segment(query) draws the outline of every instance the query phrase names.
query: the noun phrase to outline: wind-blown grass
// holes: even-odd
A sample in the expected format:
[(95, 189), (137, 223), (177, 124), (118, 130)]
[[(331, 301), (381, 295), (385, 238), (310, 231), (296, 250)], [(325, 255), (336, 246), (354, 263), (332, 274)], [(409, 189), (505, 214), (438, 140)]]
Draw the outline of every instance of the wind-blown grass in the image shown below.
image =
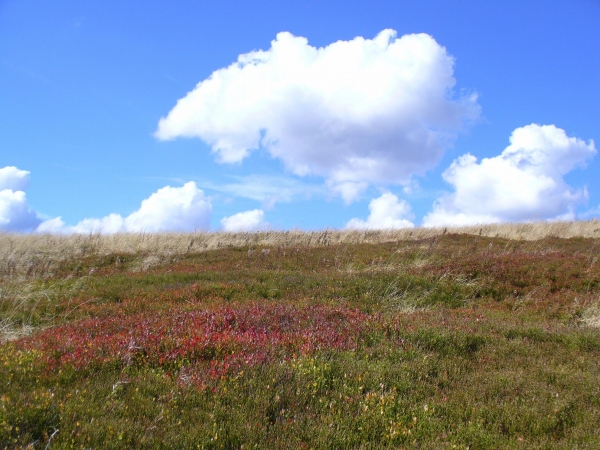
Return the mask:
[(555, 237), (562, 238), (600, 238), (600, 222), (594, 221), (556, 222), (511, 223), (463, 227), (422, 228), (392, 230), (348, 230), (344, 231), (330, 230), (309, 232), (297, 231), (242, 232), (236, 233), (213, 232), (145, 234), (127, 233), (108, 235), (98, 233), (89, 235), (21, 234), (0, 233), (0, 277), (14, 276), (35, 277), (51, 276), (60, 266), (70, 262), (76, 264), (81, 258), (112, 255), (146, 255), (148, 259), (139, 266), (152, 265), (159, 260), (170, 260), (175, 257), (186, 254), (231, 247), (317, 247), (344, 244), (377, 244), (387, 242), (428, 239), (447, 234), (462, 234), (520, 240), (536, 240)]

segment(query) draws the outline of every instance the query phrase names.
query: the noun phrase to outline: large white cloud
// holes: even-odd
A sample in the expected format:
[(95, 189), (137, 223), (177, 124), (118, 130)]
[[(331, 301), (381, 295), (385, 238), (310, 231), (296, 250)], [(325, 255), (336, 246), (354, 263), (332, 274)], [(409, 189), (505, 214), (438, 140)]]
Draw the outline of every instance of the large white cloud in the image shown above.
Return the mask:
[(162, 140), (184, 137), (199, 137), (210, 145), (219, 162), (240, 162), (253, 151), (263, 146), (272, 156), (283, 161), (287, 169), (297, 175), (318, 175), (326, 178), (330, 187), (351, 202), (370, 183), (409, 183), (411, 177), (433, 167), (464, 122), (478, 117), (479, 109), (475, 94), (456, 98), (453, 92), (455, 81), (453, 75), (454, 59), (428, 34), (407, 35), (397, 38), (394, 30), (386, 29), (372, 39), (356, 38), (349, 41), (339, 41), (322, 48), (311, 47), (306, 39), (284, 32), (278, 34), (268, 51), (253, 51), (239, 56), (237, 62), (216, 71), (192, 90), (160, 121), (155, 135)]
[(404, 200), (400, 200), (397, 196), (387, 191), (380, 197), (372, 200), (369, 204), (370, 213), (366, 221), (356, 218), (352, 219), (347, 223), (346, 228), (351, 229), (393, 229), (410, 228), (414, 227), (412, 210), (410, 205)]
[(83, 233), (96, 232), (105, 233), (128, 232), (150, 232), (179, 231), (184, 232), (197, 230), (209, 230), (212, 211), (212, 206), (209, 200), (194, 182), (189, 182), (180, 187), (172, 187), (168, 186), (160, 189), (142, 202), (140, 208), (126, 217), (114, 213), (102, 218), (91, 218), (85, 219), (74, 226), (66, 226), (60, 218), (53, 219), (45, 222), (38, 227), (38, 232), (62, 232)]
[(25, 231), (30, 231), (36, 228), (41, 222), (36, 213), (28, 205), (25, 191), (29, 183), (29, 172), (17, 168), (13, 166), (8, 166), (0, 169), (0, 231), (16, 232)]
[(264, 219), (264, 211), (258, 209), (238, 213), (228, 217), (225, 217), (220, 221), (224, 231), (229, 232), (252, 231), (264, 229), (268, 228), (269, 224)]
[(514, 130), (510, 138), (510, 144), (499, 156), (482, 159), (479, 164), (474, 156), (466, 154), (455, 160), (443, 174), (444, 180), (454, 187), (454, 191), (437, 199), (432, 210), (423, 220), (424, 226), (437, 226), (449, 224), (462, 225), (511, 221), (548, 220), (575, 220), (575, 206), (588, 197), (587, 189), (574, 189), (565, 182), (563, 176), (577, 167), (581, 167), (597, 153), (593, 141), (586, 143), (580, 139), (567, 136), (565, 131), (553, 125), (542, 126), (533, 124)]

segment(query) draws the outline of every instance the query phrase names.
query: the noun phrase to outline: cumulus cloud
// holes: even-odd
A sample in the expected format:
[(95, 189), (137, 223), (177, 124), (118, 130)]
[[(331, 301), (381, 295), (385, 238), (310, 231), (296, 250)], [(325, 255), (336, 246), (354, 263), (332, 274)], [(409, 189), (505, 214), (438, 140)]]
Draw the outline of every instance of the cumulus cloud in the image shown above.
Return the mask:
[(0, 231), (15, 232), (30, 231), (36, 228), (41, 222), (36, 213), (28, 205), (25, 191), (29, 183), (29, 172), (17, 168), (13, 166), (8, 166), (0, 169)]
[(57, 217), (52, 219), (46, 220), (39, 224), (39, 226), (34, 230), (39, 233), (58, 233), (65, 232), (65, 223), (63, 222), (61, 217)]
[(18, 169), (17, 167), (12, 166), (8, 166), (0, 169), (0, 191), (9, 189), (13, 191), (25, 191), (29, 184), (29, 176), (30, 172)]
[(356, 218), (351, 219), (347, 224), (345, 228), (352, 229), (391, 229), (410, 228), (414, 227), (412, 210), (410, 205), (404, 200), (399, 199), (396, 195), (386, 191), (381, 197), (372, 200), (369, 204), (370, 213), (366, 221)]
[(178, 188), (167, 186), (154, 193), (147, 199), (143, 200), (140, 208), (125, 219), (125, 226), (128, 231), (143, 230), (150, 232), (170, 230), (175, 231), (190, 231), (196, 229), (208, 229), (210, 225), (210, 217), (212, 213), (212, 206), (205, 196), (202, 190), (198, 189), (194, 182), (189, 182)]
[(542, 220), (575, 220), (575, 206), (588, 198), (587, 189), (574, 189), (565, 182), (563, 176), (577, 167), (581, 167), (597, 153), (593, 141), (587, 143), (580, 139), (568, 136), (564, 130), (552, 125), (531, 124), (514, 130), (510, 138), (510, 145), (498, 156), (484, 159), (478, 163), (476, 157), (466, 154), (455, 160), (443, 174), (443, 179), (454, 187), (454, 192), (444, 195), (436, 200), (432, 210), (423, 220), (424, 226), (459, 225), (513, 221)]
[(268, 228), (269, 224), (264, 219), (264, 211), (257, 209), (249, 211), (241, 212), (228, 217), (225, 217), (220, 221), (224, 231), (229, 232), (254, 231)]
[(209, 200), (194, 182), (189, 182), (180, 187), (173, 187), (167, 186), (160, 189), (142, 202), (140, 208), (126, 217), (114, 213), (102, 218), (86, 218), (74, 226), (66, 226), (60, 217), (45, 222), (38, 227), (38, 232), (60, 232), (83, 233), (97, 232), (109, 234), (119, 232), (152, 232), (175, 231), (186, 232), (198, 229), (209, 230), (212, 211), (212, 206)]
[(314, 175), (325, 177), (330, 187), (348, 202), (354, 200), (369, 183), (409, 183), (412, 176), (423, 173), (434, 166), (465, 121), (477, 118), (480, 110), (475, 95), (454, 96), (454, 58), (428, 34), (412, 34), (397, 38), (395, 30), (385, 29), (373, 39), (358, 37), (349, 41), (339, 41), (322, 48), (311, 47), (306, 39), (284, 32), (278, 34), (267, 51), (260, 50), (240, 55), (235, 63), (216, 71), (179, 101), (166, 117), (160, 120), (155, 136), (162, 140), (184, 137), (199, 137), (209, 145), (219, 162), (238, 163), (261, 146), (273, 157), (281, 160), (289, 171), (299, 176)]
[(0, 231), (7, 231), (11, 232), (28, 231), (35, 229), (41, 222), (37, 215), (28, 205), (25, 192), (21, 191), (14, 191), (10, 189), (5, 189), (0, 192)]

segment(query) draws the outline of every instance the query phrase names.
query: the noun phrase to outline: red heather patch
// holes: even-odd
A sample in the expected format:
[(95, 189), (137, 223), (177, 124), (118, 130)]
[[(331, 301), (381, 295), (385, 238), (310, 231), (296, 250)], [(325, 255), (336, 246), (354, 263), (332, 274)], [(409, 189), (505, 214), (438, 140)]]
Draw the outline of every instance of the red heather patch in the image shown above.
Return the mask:
[(179, 368), (192, 365), (196, 366), (193, 379), (198, 380), (205, 377), (218, 377), (247, 366), (278, 361), (294, 355), (305, 355), (321, 349), (343, 350), (355, 347), (361, 331), (373, 325), (372, 317), (358, 311), (320, 306), (297, 307), (281, 305), (245, 306), (237, 309), (223, 308), (212, 311), (180, 311), (117, 316), (108, 318), (85, 320), (49, 329), (33, 337), (21, 340), (19, 345), (25, 348), (41, 351), (50, 369), (55, 370), (66, 364), (78, 369), (109, 364), (145, 364), (170, 368)]

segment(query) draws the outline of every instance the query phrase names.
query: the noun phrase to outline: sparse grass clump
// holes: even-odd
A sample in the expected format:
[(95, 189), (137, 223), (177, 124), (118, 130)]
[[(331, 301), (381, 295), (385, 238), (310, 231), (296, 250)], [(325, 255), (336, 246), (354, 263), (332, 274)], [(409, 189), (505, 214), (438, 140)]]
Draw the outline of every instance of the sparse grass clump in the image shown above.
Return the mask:
[[(600, 419), (600, 332), (598, 325), (600, 294), (599, 238), (585, 237), (515, 240), (478, 230), (473, 234), (407, 232), (348, 234), (339, 232), (219, 235), (53, 237), (49, 236), (5, 236), (0, 239), (13, 239), (13, 264), (4, 260), (0, 301), (0, 448), (181, 448), (599, 448), (596, 426)], [(30, 273), (15, 254), (39, 255)]]

